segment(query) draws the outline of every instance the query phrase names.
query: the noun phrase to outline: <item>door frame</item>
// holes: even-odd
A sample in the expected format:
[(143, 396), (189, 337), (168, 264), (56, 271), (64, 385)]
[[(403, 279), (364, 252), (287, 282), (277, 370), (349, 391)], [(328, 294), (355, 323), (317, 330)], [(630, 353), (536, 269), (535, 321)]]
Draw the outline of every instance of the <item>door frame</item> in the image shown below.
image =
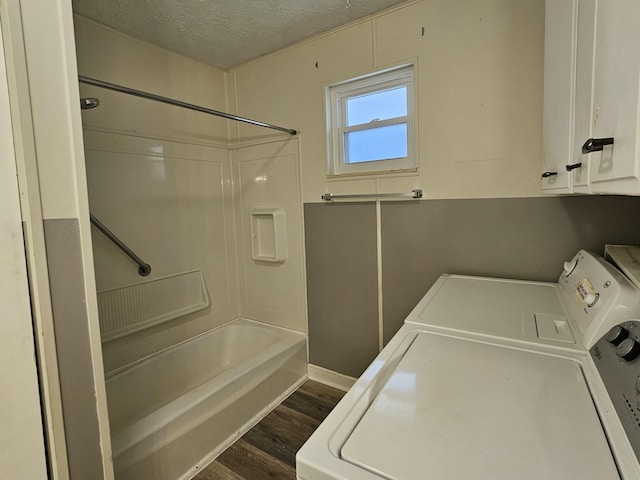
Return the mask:
[[(81, 477), (82, 463), (91, 463), (92, 478), (109, 480), (114, 479), (95, 285), (80, 112), (71, 0), (49, 0), (43, 3), (24, 0), (5, 0), (0, 3), (0, 10), (20, 199), (38, 369), (50, 478), (64, 480)], [(69, 313), (55, 308), (67, 300), (59, 296), (60, 278), (52, 277), (49, 260), (69, 255), (65, 245), (48, 245), (47, 227), (59, 221), (71, 221), (77, 241), (73, 254), (80, 267), (73, 272), (72, 284), (79, 288), (66, 294), (79, 301), (81, 307), (70, 320)], [(67, 331), (71, 319), (84, 334), (77, 339), (77, 351), (66, 341), (64, 349), (56, 348)], [(75, 374), (75, 364), (86, 366), (82, 377), (78, 377), (77, 391), (65, 391), (65, 379)], [(82, 401), (83, 418), (79, 418), (79, 405), (64, 401), (76, 397)]]
[(0, 363), (3, 367), (0, 407), (2, 442), (3, 447), (0, 451), (0, 478), (26, 478), (43, 479), (47, 477), (47, 463), (35, 349), (23, 232), (19, 190), (17, 181), (16, 160), (10, 111), (5, 59), (2, 39), (0, 35), (0, 281), (0, 297), (2, 301), (3, 316), (0, 322)]

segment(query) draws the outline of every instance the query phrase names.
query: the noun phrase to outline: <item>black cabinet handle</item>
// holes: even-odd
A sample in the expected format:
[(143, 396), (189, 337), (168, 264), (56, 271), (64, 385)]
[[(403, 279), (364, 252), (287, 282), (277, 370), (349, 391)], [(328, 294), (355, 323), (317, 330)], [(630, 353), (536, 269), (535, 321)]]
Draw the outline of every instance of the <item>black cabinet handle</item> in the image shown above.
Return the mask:
[(581, 161), (580, 163), (566, 165), (566, 170), (569, 172), (582, 166), (582, 165)]
[(544, 172), (541, 176), (541, 178), (547, 178), (553, 176), (558, 175), (558, 172), (554, 172), (548, 171), (546, 172)]
[(604, 146), (609, 145), (614, 145), (614, 140), (613, 136), (608, 138), (590, 138), (583, 144), (582, 149), (582, 154), (588, 154), (597, 151), (602, 151)]

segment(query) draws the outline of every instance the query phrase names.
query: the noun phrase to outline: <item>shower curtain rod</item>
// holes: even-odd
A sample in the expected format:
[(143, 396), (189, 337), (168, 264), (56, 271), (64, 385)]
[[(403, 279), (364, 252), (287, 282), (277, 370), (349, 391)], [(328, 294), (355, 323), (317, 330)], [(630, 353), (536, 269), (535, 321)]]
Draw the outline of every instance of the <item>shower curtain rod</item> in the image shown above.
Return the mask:
[(79, 82), (98, 87), (163, 103), (201, 112), (231, 120), (242, 122), (266, 128), (268, 128), (284, 132), (294, 135), (298, 133), (296, 130), (277, 126), (215, 110), (189, 103), (150, 93), (111, 83), (79, 75)]

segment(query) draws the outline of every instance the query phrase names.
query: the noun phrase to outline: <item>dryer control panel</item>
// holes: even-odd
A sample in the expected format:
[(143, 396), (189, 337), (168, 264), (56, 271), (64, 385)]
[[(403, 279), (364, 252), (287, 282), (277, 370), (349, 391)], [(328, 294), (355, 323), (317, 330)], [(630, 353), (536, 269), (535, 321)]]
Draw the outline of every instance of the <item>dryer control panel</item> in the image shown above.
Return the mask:
[(590, 349), (591, 355), (610, 397), (636, 455), (640, 460), (640, 321), (630, 320), (615, 326)]
[(571, 261), (565, 263), (563, 271), (559, 278), (558, 283), (565, 307), (577, 326), (584, 346), (589, 349), (612, 327), (622, 321), (631, 317), (640, 317), (640, 296), (638, 288), (634, 285), (616, 268), (602, 258), (581, 249)]

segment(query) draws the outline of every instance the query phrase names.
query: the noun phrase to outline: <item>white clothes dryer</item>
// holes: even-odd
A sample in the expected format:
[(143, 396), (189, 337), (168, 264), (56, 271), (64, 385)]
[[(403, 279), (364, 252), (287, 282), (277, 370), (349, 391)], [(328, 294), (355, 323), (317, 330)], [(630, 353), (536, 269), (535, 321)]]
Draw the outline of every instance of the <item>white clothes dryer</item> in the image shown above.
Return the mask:
[(640, 479), (640, 324), (630, 320), (640, 316), (640, 293), (633, 284), (609, 263), (583, 250), (566, 264), (557, 284), (450, 275), (443, 275), (419, 302), (402, 327), (298, 453), (296, 463), (298, 480), (459, 480), (466, 479), (493, 480), (571, 480)]

